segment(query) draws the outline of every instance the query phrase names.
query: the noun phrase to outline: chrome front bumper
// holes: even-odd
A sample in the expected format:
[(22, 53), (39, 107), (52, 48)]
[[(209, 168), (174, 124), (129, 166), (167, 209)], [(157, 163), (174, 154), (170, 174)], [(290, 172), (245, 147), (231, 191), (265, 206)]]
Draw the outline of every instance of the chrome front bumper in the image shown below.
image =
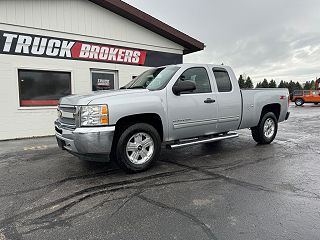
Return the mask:
[(64, 128), (56, 120), (55, 125), (55, 133), (58, 143), (59, 147), (72, 153), (82, 155), (95, 154), (99, 154), (103, 155), (108, 154), (112, 151), (111, 150), (115, 128), (114, 126), (102, 127), (94, 127), (70, 129)]

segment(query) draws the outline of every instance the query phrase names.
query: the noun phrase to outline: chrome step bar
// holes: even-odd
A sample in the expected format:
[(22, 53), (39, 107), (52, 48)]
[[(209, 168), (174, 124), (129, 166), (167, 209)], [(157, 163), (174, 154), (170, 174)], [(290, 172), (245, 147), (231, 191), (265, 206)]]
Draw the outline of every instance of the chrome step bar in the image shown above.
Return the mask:
[(168, 148), (170, 149), (174, 149), (182, 147), (205, 143), (214, 142), (227, 139), (235, 138), (239, 136), (239, 134), (237, 133), (226, 133), (228, 134), (213, 136), (215, 137), (205, 138), (197, 138), (190, 141), (185, 142), (181, 142), (181, 141), (177, 143), (167, 145)]

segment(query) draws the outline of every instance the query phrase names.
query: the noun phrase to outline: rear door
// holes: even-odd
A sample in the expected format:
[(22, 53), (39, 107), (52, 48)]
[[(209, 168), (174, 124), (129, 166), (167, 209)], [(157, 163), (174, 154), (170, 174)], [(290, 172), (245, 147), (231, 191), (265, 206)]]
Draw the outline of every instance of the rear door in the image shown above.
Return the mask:
[(189, 92), (183, 92), (178, 96), (172, 92), (172, 86), (167, 88), (168, 117), (170, 140), (182, 139), (212, 134), (217, 132), (217, 120), (218, 107), (216, 99), (216, 95), (213, 91), (212, 81), (209, 76), (208, 71), (209, 69), (205, 67), (198, 67), (191, 67), (184, 70), (177, 80), (173, 82), (189, 80), (194, 82), (196, 86), (196, 90)]
[(218, 103), (218, 132), (225, 132), (234, 130), (238, 129), (241, 120), (242, 102), (240, 90), (239, 86), (237, 81), (232, 81), (232, 79), (236, 79), (233, 72), (230, 68), (215, 67), (211, 69), (213, 76), (215, 80), (217, 92), (216, 94)]
[(313, 97), (313, 101), (316, 103), (320, 103), (320, 91), (318, 90), (313, 90), (312, 93)]
[(313, 102), (313, 98), (312, 93), (310, 90), (305, 90), (304, 93), (304, 102), (309, 103), (309, 102)]

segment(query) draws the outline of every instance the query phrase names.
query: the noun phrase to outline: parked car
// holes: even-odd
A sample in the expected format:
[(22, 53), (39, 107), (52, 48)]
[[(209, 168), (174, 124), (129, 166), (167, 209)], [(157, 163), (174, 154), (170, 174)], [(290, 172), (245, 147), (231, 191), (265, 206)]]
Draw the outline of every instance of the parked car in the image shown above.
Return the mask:
[(320, 90), (297, 90), (293, 92), (292, 101), (295, 102), (296, 106), (301, 106), (305, 104), (306, 103), (314, 103), (316, 106), (319, 102), (320, 104)]
[(255, 141), (261, 144), (270, 144), (276, 136), (278, 128), (278, 123), (288, 119), (289, 94), (287, 89), (260, 89), (240, 90), (235, 74), (230, 67), (213, 65), (189, 64), (181, 64), (150, 69), (136, 78), (120, 90), (98, 92), (88, 95), (75, 95), (62, 98), (58, 107), (59, 118), (55, 122), (56, 137), (60, 147), (84, 160), (105, 161), (113, 159), (125, 170), (131, 172), (139, 172), (147, 169), (156, 161), (160, 154), (162, 144), (171, 149), (188, 146), (201, 143), (205, 143), (238, 137), (237, 133), (230, 131), (247, 128), (251, 128), (252, 136)]

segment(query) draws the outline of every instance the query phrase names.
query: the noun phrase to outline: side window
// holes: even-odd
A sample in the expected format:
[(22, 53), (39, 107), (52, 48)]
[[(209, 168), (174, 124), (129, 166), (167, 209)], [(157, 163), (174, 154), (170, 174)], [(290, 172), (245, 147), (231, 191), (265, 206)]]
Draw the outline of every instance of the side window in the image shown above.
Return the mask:
[(293, 96), (302, 96), (303, 95), (303, 91), (299, 90), (297, 90), (293, 92)]
[(228, 72), (224, 69), (215, 69), (214, 67), (213, 71), (216, 81), (219, 93), (220, 92), (231, 92), (232, 90), (232, 85)]
[(195, 67), (187, 70), (181, 75), (178, 81), (184, 81), (186, 80), (194, 82), (196, 86), (196, 90), (195, 90), (191, 92), (184, 92), (184, 94), (189, 93), (210, 93), (211, 91), (211, 87), (210, 82), (207, 71), (205, 68), (201, 67)]
[(304, 95), (307, 96), (311, 95), (310, 94), (310, 91), (304, 91)]

